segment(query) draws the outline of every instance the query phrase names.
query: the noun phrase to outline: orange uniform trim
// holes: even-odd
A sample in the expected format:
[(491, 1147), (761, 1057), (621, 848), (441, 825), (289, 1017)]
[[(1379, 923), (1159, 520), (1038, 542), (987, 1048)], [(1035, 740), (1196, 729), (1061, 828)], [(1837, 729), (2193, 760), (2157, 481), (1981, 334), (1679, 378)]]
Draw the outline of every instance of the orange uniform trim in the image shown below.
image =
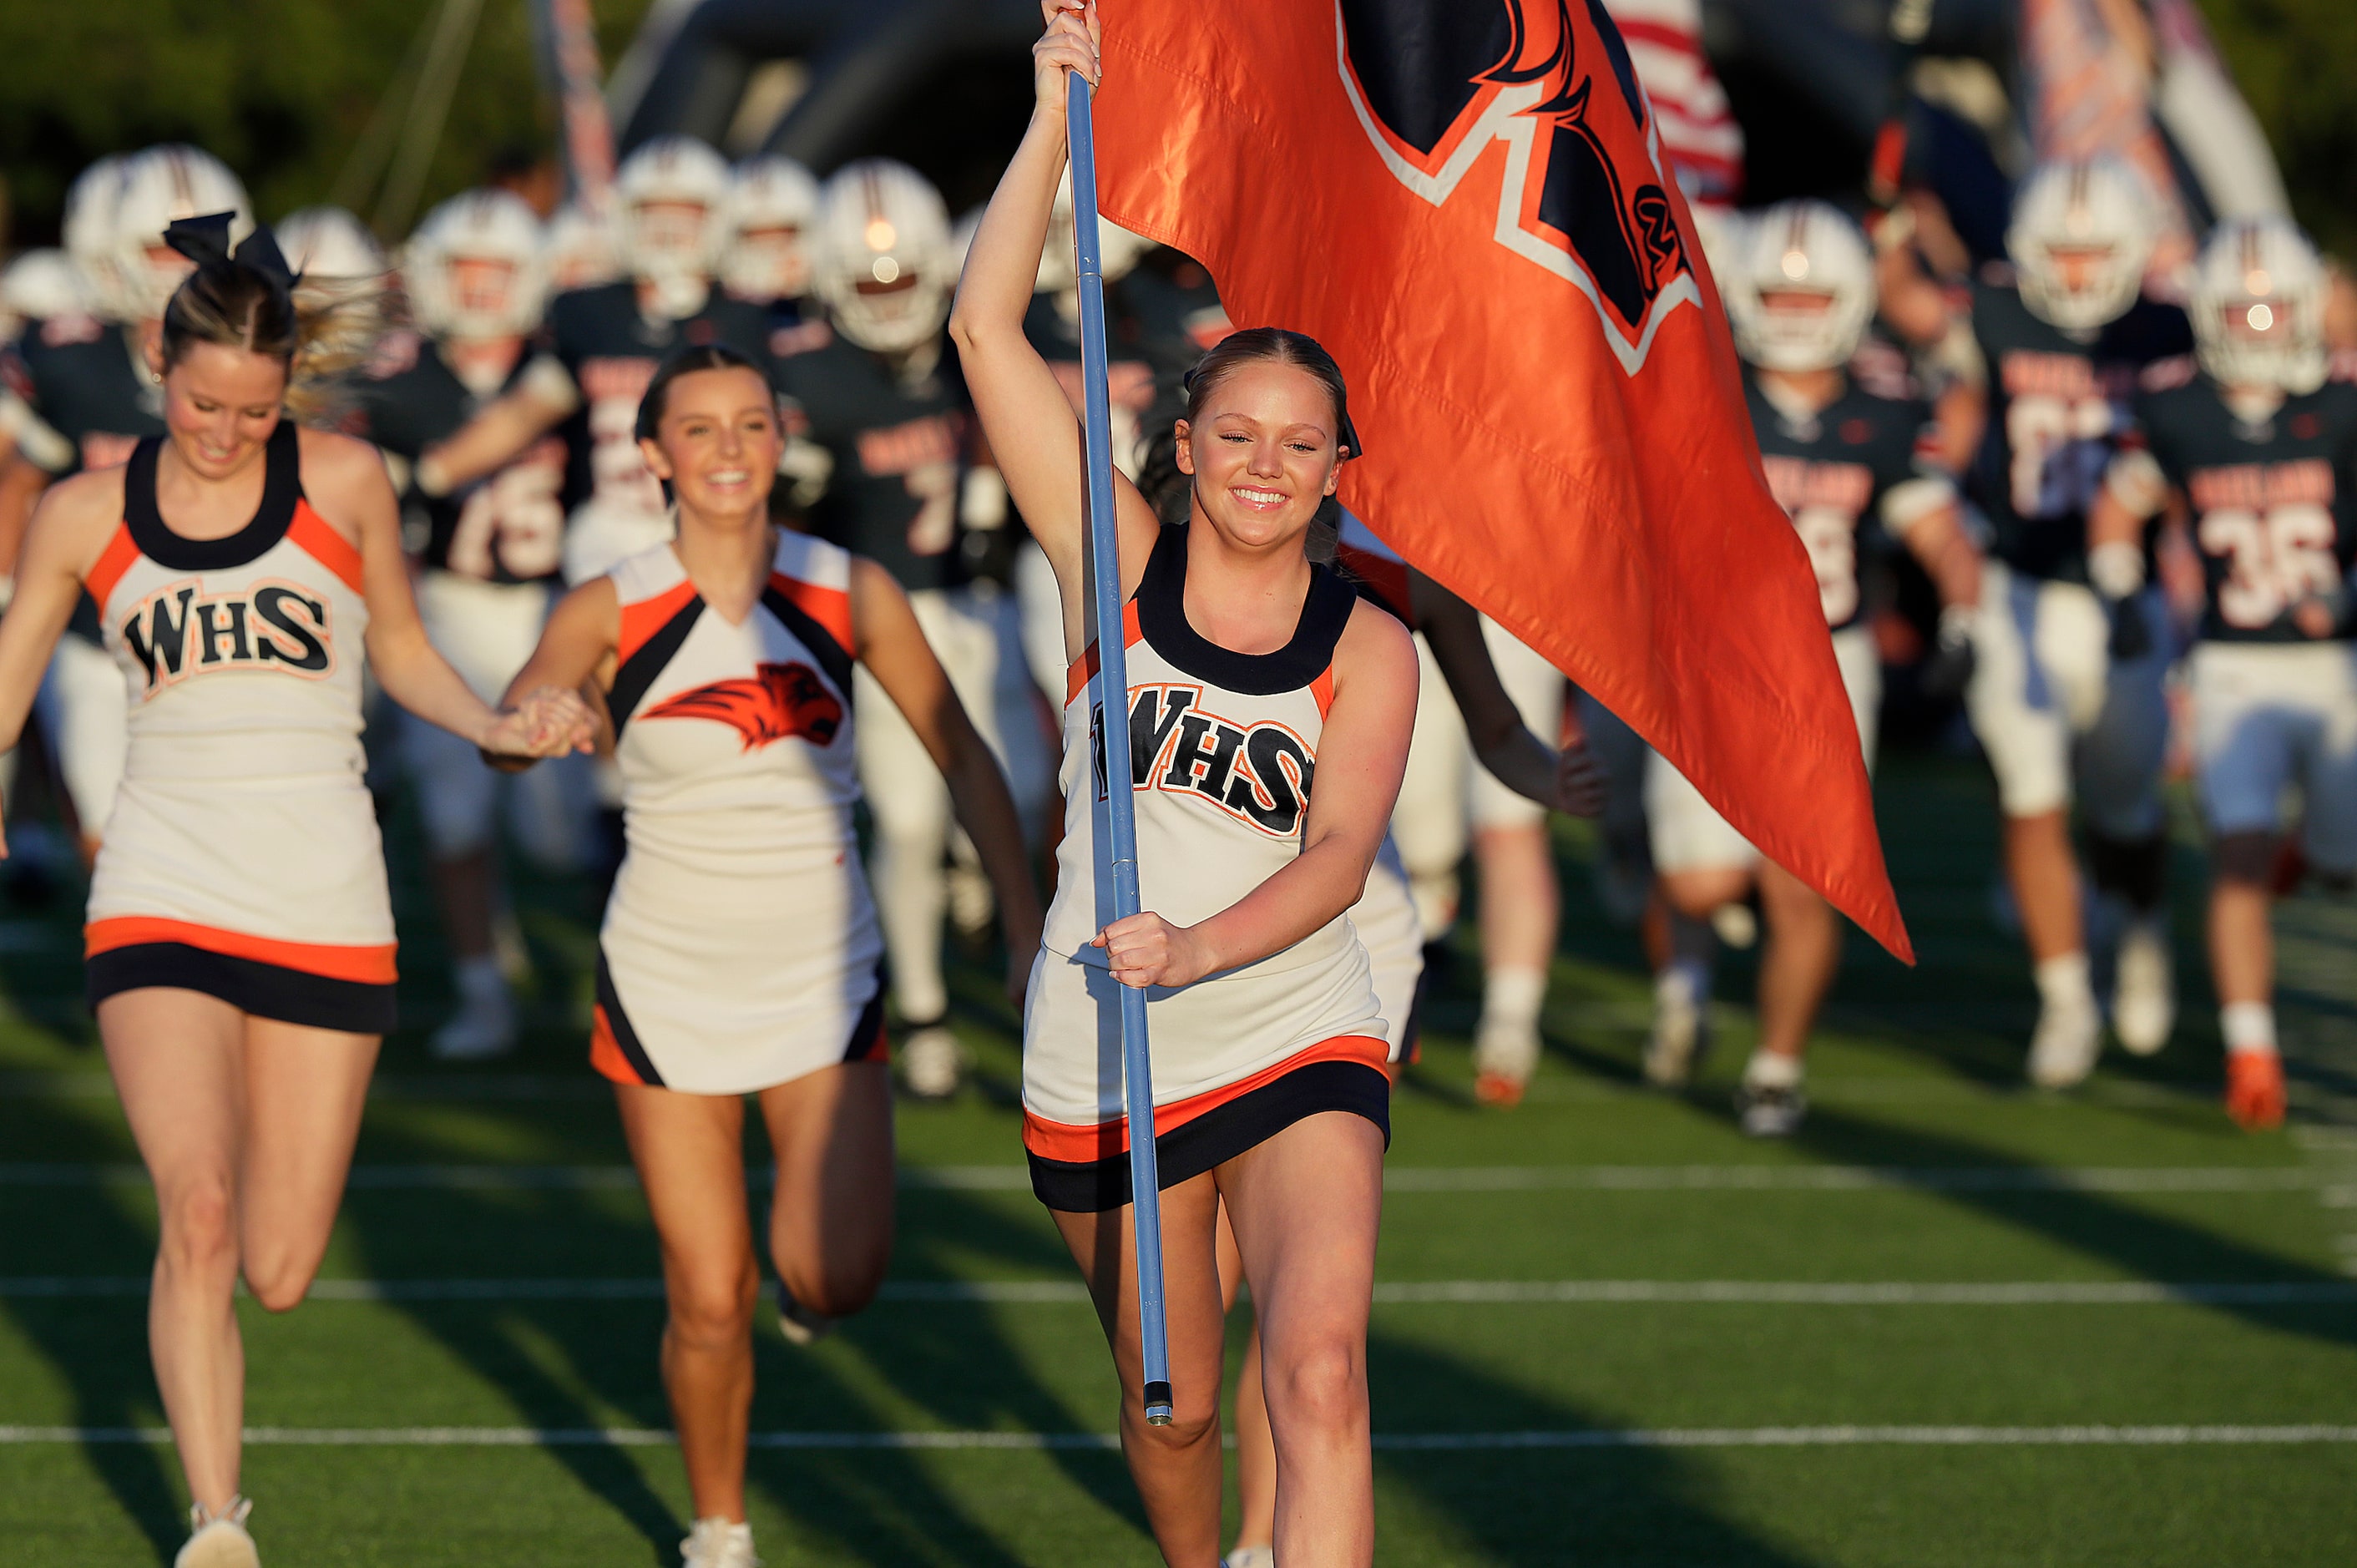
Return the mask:
[[(1079, 696), (1099, 671), (1101, 660), (1097, 645), (1092, 641), (1081, 658), (1072, 661), (1068, 670), (1067, 704)], [(1132, 599), (1124, 608), (1124, 639), (1125, 648), (1137, 644), (1142, 639), (1137, 601)]]
[(1310, 690), (1321, 719), (1325, 718), (1329, 712), (1335, 691), (1334, 671), (1330, 664), (1313, 681)]
[(230, 957), (262, 962), (325, 978), (371, 984), (392, 984), (397, 980), (396, 944), (350, 946), (305, 943), (231, 931), (195, 923), (156, 917), (130, 916), (107, 918), (89, 923), (85, 929), (85, 958), (131, 946), (154, 943), (176, 943)]
[(298, 499), (285, 536), (333, 574), (355, 593), (364, 593), (362, 557), (359, 549), (316, 512), (306, 499)]
[(594, 1007), (590, 1050), (590, 1062), (594, 1069), (609, 1080), (623, 1084), (643, 1085), (645, 1081), (632, 1067), (620, 1048), (613, 1034), (606, 1009), (601, 1003)]
[(112, 595), (124, 575), (139, 559), (140, 552), (131, 534), (127, 522), (120, 522), (105, 549), (85, 575), (85, 586), (102, 615)]
[(620, 624), (617, 650), (618, 663), (630, 659), (634, 654), (698, 594), (692, 581), (685, 579), (658, 596), (619, 607)]
[[(1341, 1036), (1320, 1042), (1245, 1079), (1156, 1109), (1155, 1122), (1157, 1137), (1258, 1090), (1297, 1069), (1326, 1061), (1355, 1061), (1383, 1072), (1389, 1058), (1389, 1045), (1384, 1039), (1361, 1036)], [(1042, 1158), (1067, 1164), (1083, 1164), (1124, 1155), (1129, 1145), (1126, 1116), (1093, 1125), (1075, 1125), (1049, 1121), (1026, 1110), (1023, 1144), (1028, 1152)]]
[(833, 635), (845, 653), (856, 656), (856, 650), (849, 592), (816, 585), (772, 571), (768, 584)]

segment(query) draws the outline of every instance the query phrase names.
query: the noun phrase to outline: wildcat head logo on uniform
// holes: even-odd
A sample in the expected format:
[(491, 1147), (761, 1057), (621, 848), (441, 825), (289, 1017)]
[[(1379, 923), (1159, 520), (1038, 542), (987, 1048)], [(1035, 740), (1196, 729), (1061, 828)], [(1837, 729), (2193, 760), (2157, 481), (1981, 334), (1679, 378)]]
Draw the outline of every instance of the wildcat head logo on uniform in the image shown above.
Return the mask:
[(731, 725), (738, 731), (746, 752), (791, 736), (803, 736), (821, 747), (830, 745), (843, 725), (844, 705), (809, 666), (797, 662), (762, 662), (757, 665), (757, 675), (715, 682), (674, 696), (640, 715), (645, 718), (696, 718)]
[(1660, 321), (1681, 302), (1701, 299), (1663, 182), (1652, 116), (1618, 31), (1598, 0), (1459, 0), (1437, 8), (1426, 0), (1337, 0), (1339, 70), (1360, 122), (1394, 177), (1437, 208), (1445, 205), (1495, 141), (1507, 145), (1495, 230), (1496, 242), (1572, 283), (1589, 300), (1624, 372), (1642, 367)]

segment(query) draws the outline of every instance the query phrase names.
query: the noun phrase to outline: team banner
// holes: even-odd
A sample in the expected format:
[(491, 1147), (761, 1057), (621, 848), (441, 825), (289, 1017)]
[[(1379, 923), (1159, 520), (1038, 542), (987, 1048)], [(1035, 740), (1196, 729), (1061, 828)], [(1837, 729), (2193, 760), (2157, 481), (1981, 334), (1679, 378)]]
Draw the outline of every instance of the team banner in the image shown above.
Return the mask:
[(1410, 561), (1494, 617), (1633, 725), (1763, 852), (1817, 888), (1899, 957), (1913, 956), (1882, 861), (1861, 749), (1804, 548), (1761, 477), (1730, 338), (1624, 46), (1598, 0), (1103, 0), (1105, 80), (1097, 112), (1104, 216), (1202, 260), (1238, 323), (1290, 326), (1320, 338), (1346, 369), (1367, 456), (1346, 467), (1343, 495)]

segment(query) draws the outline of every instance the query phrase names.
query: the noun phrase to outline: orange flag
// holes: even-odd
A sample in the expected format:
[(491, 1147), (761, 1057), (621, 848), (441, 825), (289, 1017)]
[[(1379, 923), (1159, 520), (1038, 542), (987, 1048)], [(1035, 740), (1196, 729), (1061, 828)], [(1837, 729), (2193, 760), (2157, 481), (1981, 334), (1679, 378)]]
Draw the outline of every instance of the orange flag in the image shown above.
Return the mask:
[(1236, 322), (1288, 326), (1321, 339), (1345, 369), (1367, 456), (1346, 466), (1343, 496), (1408, 559), (1512, 629), (1636, 728), (1764, 853), (1813, 886), (1902, 960), (1913, 958), (1881, 855), (1861, 750), (1804, 548), (1763, 481), (1728, 330), (1622, 43), (1599, 0), (1103, 0), (1105, 77), (1096, 120), (1103, 215), (1204, 262)]

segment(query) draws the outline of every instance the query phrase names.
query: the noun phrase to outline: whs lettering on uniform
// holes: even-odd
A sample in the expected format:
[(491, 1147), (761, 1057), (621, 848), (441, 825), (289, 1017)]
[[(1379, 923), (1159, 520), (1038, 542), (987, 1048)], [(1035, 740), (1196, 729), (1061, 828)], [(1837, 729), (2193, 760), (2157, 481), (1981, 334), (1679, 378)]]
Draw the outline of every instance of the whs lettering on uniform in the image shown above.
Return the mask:
[[(1130, 725), (1132, 786), (1198, 798), (1276, 838), (1298, 834), (1314, 777), (1314, 757), (1308, 746), (1289, 727), (1269, 720), (1242, 726), (1200, 708), (1202, 688), (1189, 685), (1156, 685), (1133, 689)], [(1092, 744), (1098, 800), (1107, 797), (1100, 706), (1092, 707)]]
[(123, 640), (145, 673), (147, 695), (196, 674), (225, 670), (280, 669), (311, 679), (324, 678), (333, 668), (330, 608), (325, 601), (295, 584), (265, 581), (231, 593), (203, 596), (196, 581), (186, 581), (167, 585), (139, 602), (122, 624)]
[(2318, 457), (2274, 464), (2249, 464), (2197, 470), (2190, 476), (2188, 488), (2194, 508), (2202, 512), (2229, 509), (2261, 510), (2289, 505), (2331, 506), (2336, 489), (2331, 463)]
[(1812, 507), (1829, 508), (1854, 519), (1863, 513), (1872, 498), (1874, 481), (1872, 470), (1861, 464), (1828, 463), (1765, 453), (1760, 460), (1773, 497), (1790, 513)]

